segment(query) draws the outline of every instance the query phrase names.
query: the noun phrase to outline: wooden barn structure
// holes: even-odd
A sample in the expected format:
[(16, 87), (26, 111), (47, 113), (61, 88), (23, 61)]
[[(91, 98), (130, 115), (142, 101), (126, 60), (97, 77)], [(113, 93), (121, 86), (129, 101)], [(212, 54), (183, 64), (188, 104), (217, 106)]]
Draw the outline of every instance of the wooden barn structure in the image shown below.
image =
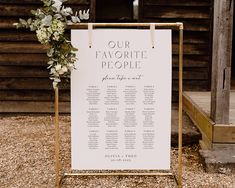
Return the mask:
[[(24, 18), (30, 16), (30, 10), (35, 9), (41, 5), (40, 0), (0, 0), (0, 99), (1, 103), (0, 108), (0, 112), (36, 112), (44, 113), (53, 112), (53, 101), (54, 95), (50, 80), (48, 79), (47, 60), (45, 53), (45, 49), (37, 42), (34, 33), (22, 29), (16, 30), (12, 24), (17, 21), (20, 17)], [(89, 21), (96, 22), (169, 22), (183, 21), (185, 25), (185, 38), (184, 43), (185, 47), (184, 66), (184, 89), (191, 90), (207, 91), (210, 89), (211, 55), (212, 19), (212, 5), (210, 0), (196, 0), (184, 1), (173, 0), (169, 5), (168, 1), (160, 0), (139, 0), (139, 16), (138, 20), (133, 20), (133, 0), (117, 0), (113, 1), (107, 0), (68, 0), (67, 2), (74, 10), (85, 9), (90, 9), (91, 17)], [(178, 76), (177, 72), (178, 60), (178, 37), (177, 33), (173, 33), (173, 88), (174, 92), (173, 99), (176, 102), (178, 86), (177, 80)], [(64, 82), (60, 89), (60, 102), (62, 112), (69, 112), (70, 109), (69, 104), (70, 97), (69, 88), (69, 83)]]
[(221, 148), (225, 148), (225, 150), (231, 149), (229, 159), (231, 163), (235, 164), (235, 159), (231, 156), (235, 154), (235, 92), (234, 88), (235, 74), (235, 62), (231, 60), (235, 57), (232, 53), (232, 49), (234, 41), (233, 39), (234, 35), (233, 27), (234, 17), (234, 0), (213, 0), (213, 38), (211, 55), (212, 53), (211, 63), (210, 68), (211, 66), (211, 91), (207, 92), (185, 92), (183, 101), (184, 103), (184, 109), (197, 126), (202, 134), (201, 147), (204, 149), (221, 150)]
[[(233, 12), (234, 0), (228, 0), (139, 0), (139, 14), (138, 19), (133, 20), (133, 0), (68, 0), (66, 3), (70, 5), (74, 10), (86, 9), (90, 9), (90, 22), (175, 22), (179, 21), (184, 23), (184, 91), (197, 91), (201, 93), (189, 92), (184, 93), (184, 106), (186, 111), (198, 127), (202, 133), (203, 139), (202, 145), (206, 148), (211, 148), (218, 143), (231, 143), (235, 144), (235, 92), (229, 90), (231, 86), (234, 90), (235, 76), (235, 63), (231, 61), (232, 55), (232, 42), (233, 33), (232, 29), (234, 13)], [(16, 30), (12, 24), (17, 21), (19, 17), (26, 18), (30, 16), (30, 10), (35, 9), (41, 5), (40, 0), (0, 0), (0, 113), (50, 113), (54, 111), (53, 101), (54, 99), (54, 93), (51, 82), (48, 78), (45, 50), (36, 40), (34, 34), (26, 30)], [(173, 33), (173, 101), (177, 100), (178, 80), (177, 68), (178, 64), (178, 38), (177, 33)], [(70, 113), (70, 98), (69, 83), (64, 82), (60, 88), (60, 108), (62, 113)]]

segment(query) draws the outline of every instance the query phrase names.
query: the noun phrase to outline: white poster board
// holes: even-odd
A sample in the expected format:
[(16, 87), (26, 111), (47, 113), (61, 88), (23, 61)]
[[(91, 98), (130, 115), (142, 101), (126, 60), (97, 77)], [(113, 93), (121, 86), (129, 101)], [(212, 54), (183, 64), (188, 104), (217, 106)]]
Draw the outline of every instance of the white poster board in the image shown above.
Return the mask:
[[(79, 170), (132, 170), (136, 169), (169, 170), (170, 166), (171, 102), (172, 55), (171, 38), (171, 30), (155, 30), (153, 38), (149, 30), (125, 29), (96, 29), (89, 35), (87, 30), (72, 30), (71, 36), (73, 45), (79, 49), (77, 55), (79, 59), (76, 65), (77, 69), (72, 72), (71, 83), (72, 158), (72, 169)], [(153, 41), (154, 39), (154, 48), (152, 47)]]

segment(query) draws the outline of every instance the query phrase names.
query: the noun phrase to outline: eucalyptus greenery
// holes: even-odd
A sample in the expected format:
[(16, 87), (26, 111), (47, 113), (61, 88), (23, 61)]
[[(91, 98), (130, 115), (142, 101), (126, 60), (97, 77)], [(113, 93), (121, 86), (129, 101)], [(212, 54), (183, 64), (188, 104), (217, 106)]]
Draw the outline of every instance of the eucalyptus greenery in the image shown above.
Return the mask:
[(76, 54), (77, 49), (72, 46), (71, 42), (65, 35), (65, 29), (68, 24), (78, 23), (82, 20), (86, 20), (89, 19), (89, 10), (85, 11), (80, 10), (74, 14), (72, 8), (63, 6), (63, 2), (67, 0), (41, 0), (43, 3), (43, 7), (36, 10), (31, 10), (31, 12), (34, 16), (34, 18), (24, 19), (19, 19), (19, 22), (13, 24), (18, 28), (27, 28), (36, 33), (37, 38), (40, 43), (48, 47), (47, 55), (49, 58), (48, 64), (48, 68), (50, 71), (50, 79), (53, 80), (53, 87), (54, 89), (58, 87), (58, 83), (61, 82), (61, 77), (69, 77), (72, 69), (74, 69), (74, 65), (77, 59)]

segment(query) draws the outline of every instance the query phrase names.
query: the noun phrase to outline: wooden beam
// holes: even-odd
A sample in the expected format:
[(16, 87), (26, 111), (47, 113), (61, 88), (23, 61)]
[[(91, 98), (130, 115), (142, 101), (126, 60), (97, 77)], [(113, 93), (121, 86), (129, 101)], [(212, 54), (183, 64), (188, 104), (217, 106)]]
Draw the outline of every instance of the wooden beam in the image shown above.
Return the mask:
[[(171, 0), (170, 3), (171, 6), (209, 6), (210, 4), (210, 0), (195, 0), (197, 1), (193, 0)], [(145, 5), (164, 5), (162, 6), (169, 4), (169, 1), (163, 0), (145, 0)]]
[(202, 142), (204, 146), (204, 148), (211, 149), (211, 147), (213, 140), (213, 127), (215, 123), (213, 121), (212, 122), (208, 116), (188, 95), (184, 92), (183, 95), (183, 108), (184, 110), (190, 118), (200, 131), (202, 135)]
[(226, 143), (235, 144), (235, 125), (224, 125), (216, 124), (215, 126), (214, 124), (213, 138), (213, 142), (216, 143)]
[(212, 70), (211, 97), (211, 117), (213, 121), (219, 124), (229, 124), (229, 105), (230, 91), (231, 69), (232, 42), (233, 22), (233, 8), (234, 0), (214, 0), (214, 11), (213, 46)]

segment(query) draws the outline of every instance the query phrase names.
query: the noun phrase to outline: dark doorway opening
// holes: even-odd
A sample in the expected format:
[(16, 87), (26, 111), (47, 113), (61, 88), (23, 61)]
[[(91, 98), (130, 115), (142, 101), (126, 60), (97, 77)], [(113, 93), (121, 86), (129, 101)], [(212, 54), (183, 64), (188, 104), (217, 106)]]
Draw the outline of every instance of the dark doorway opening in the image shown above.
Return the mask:
[(96, 22), (133, 22), (133, 1), (135, 0), (96, 0)]

